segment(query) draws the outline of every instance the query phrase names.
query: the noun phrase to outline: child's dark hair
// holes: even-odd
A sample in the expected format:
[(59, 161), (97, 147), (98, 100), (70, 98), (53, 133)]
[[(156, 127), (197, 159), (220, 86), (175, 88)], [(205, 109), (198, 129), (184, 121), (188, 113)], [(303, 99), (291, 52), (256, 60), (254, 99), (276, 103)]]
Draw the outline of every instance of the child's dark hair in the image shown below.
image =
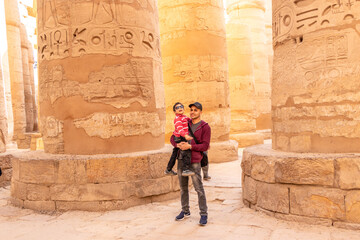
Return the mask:
[(175, 113), (175, 109), (176, 105), (181, 104), (179, 105), (184, 105), (182, 103), (178, 102), (176, 102), (173, 106), (173, 110)]

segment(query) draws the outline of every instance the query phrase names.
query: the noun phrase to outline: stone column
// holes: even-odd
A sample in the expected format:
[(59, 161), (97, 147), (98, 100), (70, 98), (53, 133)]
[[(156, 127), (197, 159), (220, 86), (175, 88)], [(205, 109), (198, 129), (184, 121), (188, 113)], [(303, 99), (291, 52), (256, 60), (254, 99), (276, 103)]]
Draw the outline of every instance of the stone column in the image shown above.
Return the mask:
[(6, 150), (6, 143), (8, 130), (7, 117), (6, 101), (5, 97), (4, 86), (4, 81), (2, 67), (2, 62), (0, 57), (0, 153), (7, 151)]
[(32, 131), (38, 131), (38, 111), (36, 101), (37, 97), (35, 85), (34, 72), (34, 64), (35, 62), (33, 53), (34, 49), (30, 41), (28, 41), (28, 51), (29, 55), (28, 61), (30, 77), (31, 89), (32, 94), (31, 99), (32, 97), (33, 115), (33, 122)]
[(14, 141), (24, 137), (26, 126), (25, 100), (24, 97), (23, 71), (22, 62), (21, 43), (20, 30), (20, 21), (18, 5), (18, 0), (5, 0), (5, 12), (7, 28), (8, 55), (9, 59), (9, 64), (11, 87), (12, 108), (14, 119)]
[[(164, 67), (165, 91), (168, 122), (166, 132), (169, 139), (174, 128), (173, 123), (174, 114), (172, 108), (174, 103), (180, 101), (187, 107), (189, 103), (197, 101), (202, 103), (203, 107), (203, 119), (210, 124), (212, 131), (212, 141), (209, 153), (209, 159), (214, 162), (223, 161), (229, 161), (237, 159), (237, 144), (229, 140), (230, 122), (230, 101), (228, 81), (228, 71), (224, 14), (223, 4), (221, 0), (212, 1), (210, 2), (190, 0), (183, 1), (165, 0), (160, 0), (159, 5), (163, 63)], [(189, 113), (188, 108), (186, 108), (186, 113)]]
[(274, 54), (273, 50), (272, 31), (272, 0), (266, 0), (266, 6), (265, 4), (266, 9), (265, 16), (265, 26), (266, 38), (266, 42), (268, 58), (269, 67), (270, 85), (271, 85), (272, 74), (273, 64), (273, 58)]
[(227, 11), (231, 12), (239, 18), (239, 23), (246, 25), (250, 27), (250, 37), (252, 46), (254, 66), (255, 87), (256, 101), (256, 114), (257, 130), (271, 129), (271, 115), (270, 84), (269, 73), (268, 52), (266, 42), (267, 40), (265, 26), (265, 0), (228, 0), (227, 3), (228, 4)]
[(6, 27), (5, 10), (4, 3), (3, 0), (0, 4), (0, 32), (2, 33), (0, 37), (0, 42), (2, 43), (0, 47), (0, 58), (2, 74), (3, 84), (5, 96), (6, 111), (7, 125), (7, 131), (4, 135), (6, 136), (6, 142), (7, 144), (11, 142), (13, 137), (14, 124), (13, 121), (13, 114), (11, 102), (10, 74), (9, 67), (8, 49)]
[(273, 6), (274, 68), (272, 86), (272, 102), (273, 138), (272, 147), (268, 145), (258, 145), (244, 150), (242, 165), (243, 179), (243, 200), (250, 208), (274, 212), (274, 216), (284, 219), (311, 222), (343, 227), (360, 228), (360, 196), (359, 192), (360, 184), (360, 84), (359, 80), (360, 68), (360, 37), (359, 33), (360, 1), (335, 1), (331, 2), (319, 0), (305, 1), (292, 1), (274, 0)]
[(157, 8), (155, 0), (142, 2), (132, 1), (125, 2), (109, 0), (103, 1), (66, 1), (58, 2), (40, 0), (38, 4), (39, 86), (41, 129), (44, 139), (45, 151), (51, 153), (89, 154), (110, 153), (122, 153), (158, 149), (164, 146), (165, 112)]
[[(38, 29), (39, 87), (41, 130), (46, 151), (24, 151), (15, 153), (12, 163), (14, 167), (11, 190), (12, 202), (17, 206), (44, 211), (58, 211), (75, 210), (102, 211), (114, 209), (122, 209), (132, 206), (178, 197), (179, 184), (176, 176), (163, 176), (172, 148), (164, 146), (165, 118), (165, 103), (160, 50), (157, 4), (155, 0), (145, 1), (84, 0), (70, 1), (38, 0)], [(32, 149), (37, 148), (38, 141), (32, 141)]]
[(22, 63), (23, 69), (24, 92), (25, 100), (26, 123), (26, 132), (32, 132), (33, 130), (34, 123), (33, 110), (33, 105), (31, 79), (29, 65), (29, 55), (28, 42), (26, 29), (24, 24), (21, 24), (20, 30), (21, 38)]
[(263, 135), (259, 133), (256, 133), (256, 116), (254, 72), (253, 54), (250, 37), (250, 27), (242, 24), (236, 11), (231, 8), (228, 12), (230, 19), (226, 26), (229, 69), (229, 80), (231, 104), (231, 119), (230, 138), (235, 140), (239, 143), (239, 147), (244, 147), (263, 143)]

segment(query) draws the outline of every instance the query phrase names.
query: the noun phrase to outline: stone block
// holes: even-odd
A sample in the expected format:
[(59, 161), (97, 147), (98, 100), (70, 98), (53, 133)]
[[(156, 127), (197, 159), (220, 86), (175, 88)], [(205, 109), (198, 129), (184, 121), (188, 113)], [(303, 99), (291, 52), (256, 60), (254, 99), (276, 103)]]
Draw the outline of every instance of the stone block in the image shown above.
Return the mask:
[(233, 161), (238, 159), (239, 158), (238, 153), (238, 144), (237, 142), (233, 140), (228, 140), (230, 141), (217, 142), (211, 143), (211, 147), (208, 151), (209, 162), (212, 163), (217, 163)]
[(244, 199), (253, 204), (256, 204), (257, 199), (256, 188), (256, 181), (250, 177), (246, 176), (245, 175), (242, 185), (243, 199)]
[(254, 155), (252, 156), (251, 165), (251, 177), (255, 179), (256, 180), (264, 182), (273, 183), (275, 182), (275, 169), (274, 167), (277, 160), (277, 158), (270, 156)]
[(31, 184), (27, 184), (27, 200), (36, 201), (46, 201), (50, 200), (50, 187), (46, 186)]
[[(89, 165), (90, 169), (86, 169), (86, 165), (87, 161), (86, 160), (78, 159), (60, 159), (59, 158), (58, 163), (56, 170), (57, 171), (56, 178), (56, 183), (59, 184), (67, 183), (68, 184), (85, 184), (87, 181), (87, 172), (90, 176), (95, 170), (90, 167), (94, 167)], [(98, 171), (106, 171), (102, 169)], [(94, 179), (93, 177), (92, 180)], [(88, 181), (91, 182), (93, 181)]]
[(360, 223), (360, 190), (356, 190), (354, 191), (350, 191), (346, 194), (345, 198), (346, 216), (346, 220), (350, 222), (356, 223)]
[(138, 157), (127, 158), (126, 173), (126, 177), (128, 181), (135, 180), (146, 179), (150, 179), (151, 177), (149, 169), (149, 157), (147, 156), (136, 156)]
[(258, 206), (266, 210), (283, 213), (289, 213), (289, 191), (287, 186), (278, 184), (270, 184), (261, 182), (257, 182), (256, 192), (257, 196), (257, 206)]
[(303, 186), (290, 186), (290, 213), (298, 215), (325, 218), (336, 220), (341, 220), (345, 219), (345, 208), (344, 199), (345, 193), (341, 190), (337, 189), (317, 187)]
[(17, 207), (22, 208), (24, 207), (24, 200), (19, 199), (17, 198), (11, 197), (9, 200), (9, 202), (13, 205)]
[(61, 184), (58, 184), (50, 186), (50, 192), (51, 200), (62, 201), (78, 201), (80, 197), (80, 186), (78, 185)]
[(230, 134), (230, 139), (234, 140), (238, 142), (238, 146), (239, 148), (246, 147), (254, 145), (263, 144), (264, 140), (264, 139), (263, 135), (255, 132), (251, 133)]
[(290, 138), (290, 151), (295, 152), (302, 152), (300, 153), (306, 152), (310, 152), (311, 150), (311, 137), (306, 135), (302, 135), (298, 136), (294, 136)]
[(105, 159), (90, 159), (86, 161), (86, 165), (87, 183), (98, 183), (119, 182), (125, 182), (127, 178), (126, 179), (126, 174), (127, 158), (109, 158)]
[(127, 188), (127, 184), (125, 183), (109, 183), (107, 184), (93, 184), (81, 185), (79, 188), (80, 197), (79, 198), (80, 201), (95, 201), (116, 200), (120, 200), (124, 199), (130, 195)]
[(171, 179), (167, 177), (162, 177), (164, 178), (156, 179), (149, 179), (138, 181), (135, 182), (136, 192), (136, 196), (141, 197), (141, 198), (154, 195), (158, 195), (166, 193), (172, 191), (172, 183)]
[(276, 142), (275, 140), (276, 149), (284, 151), (288, 151), (289, 149), (290, 142), (289, 137), (281, 135), (277, 136), (277, 134), (275, 138)]
[(360, 187), (360, 159), (358, 158), (338, 158), (340, 159), (336, 159), (335, 163), (336, 175), (335, 174), (336, 182), (337, 186), (338, 186), (343, 189), (355, 189), (355, 188), (359, 189)]
[(5, 169), (12, 168), (11, 162), (12, 156), (12, 155), (7, 154), (5, 155), (0, 155), (0, 167), (1, 169)]
[(20, 173), (19, 169), (20, 171), (19, 166), (20, 162), (18, 158), (13, 158), (11, 159), (12, 171), (12, 179), (17, 180), (19, 180)]
[(12, 174), (12, 170), (11, 168), (9, 169), (2, 169), (2, 175), (0, 177), (0, 182), (9, 182), (11, 179)]
[(55, 161), (53, 160), (24, 160), (19, 162), (19, 168), (20, 174), (19, 176), (22, 182), (28, 183), (32, 183), (51, 184), (55, 182)]
[(331, 159), (320, 159), (312, 158), (314, 159), (298, 158), (284, 158), (278, 160), (275, 164), (275, 181), (282, 183), (307, 184), (319, 185), (328, 186), (333, 186), (334, 182), (334, 161)]
[(333, 225), (335, 227), (342, 228), (346, 229), (359, 231), (360, 229), (360, 224), (353, 223), (341, 222), (334, 222)]
[(53, 201), (31, 201), (25, 200), (24, 203), (24, 208), (31, 209), (36, 211), (45, 212), (53, 212), (56, 210), (55, 206), (55, 202)]
[(27, 184), (22, 183), (15, 180), (14, 180), (12, 181), (11, 182), (11, 195), (14, 199), (15, 198), (23, 200), (26, 200), (27, 194)]
[(275, 217), (279, 219), (288, 221), (293, 222), (301, 222), (313, 225), (332, 226), (332, 220), (330, 219), (319, 218), (309, 217), (300, 216), (289, 214), (287, 214), (275, 213)]
[(166, 193), (164, 194), (151, 196), (151, 201), (154, 202), (160, 202), (176, 199), (180, 197), (180, 192), (178, 191), (173, 191), (175, 192)]
[(164, 171), (166, 168), (168, 162), (171, 155), (170, 151), (169, 153), (149, 155), (149, 169), (151, 177), (152, 178), (160, 178), (164, 176)]
[(252, 153), (251, 153), (245, 149), (244, 149), (241, 163), (242, 171), (244, 174), (250, 176), (251, 174), (251, 165)]

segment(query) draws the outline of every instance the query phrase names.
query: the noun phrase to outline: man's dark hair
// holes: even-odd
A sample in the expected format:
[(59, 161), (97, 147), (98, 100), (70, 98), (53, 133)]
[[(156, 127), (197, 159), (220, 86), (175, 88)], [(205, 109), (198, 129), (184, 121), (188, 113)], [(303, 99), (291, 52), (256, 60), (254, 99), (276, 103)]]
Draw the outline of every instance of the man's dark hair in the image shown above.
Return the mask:
[(183, 104), (179, 102), (176, 102), (173, 106), (173, 110), (175, 113), (175, 107), (180, 104), (181, 105), (183, 106)]

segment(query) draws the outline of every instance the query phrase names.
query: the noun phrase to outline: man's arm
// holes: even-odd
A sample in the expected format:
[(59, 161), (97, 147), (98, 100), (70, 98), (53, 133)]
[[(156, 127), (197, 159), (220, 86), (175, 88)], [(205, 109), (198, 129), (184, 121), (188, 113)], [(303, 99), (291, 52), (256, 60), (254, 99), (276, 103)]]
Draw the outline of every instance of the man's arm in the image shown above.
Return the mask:
[(205, 125), (203, 128), (202, 137), (202, 143), (198, 144), (195, 143), (195, 141), (192, 141), (191, 148), (192, 151), (196, 151), (201, 152), (207, 151), (209, 148), (210, 141), (211, 137), (211, 129), (209, 125)]

